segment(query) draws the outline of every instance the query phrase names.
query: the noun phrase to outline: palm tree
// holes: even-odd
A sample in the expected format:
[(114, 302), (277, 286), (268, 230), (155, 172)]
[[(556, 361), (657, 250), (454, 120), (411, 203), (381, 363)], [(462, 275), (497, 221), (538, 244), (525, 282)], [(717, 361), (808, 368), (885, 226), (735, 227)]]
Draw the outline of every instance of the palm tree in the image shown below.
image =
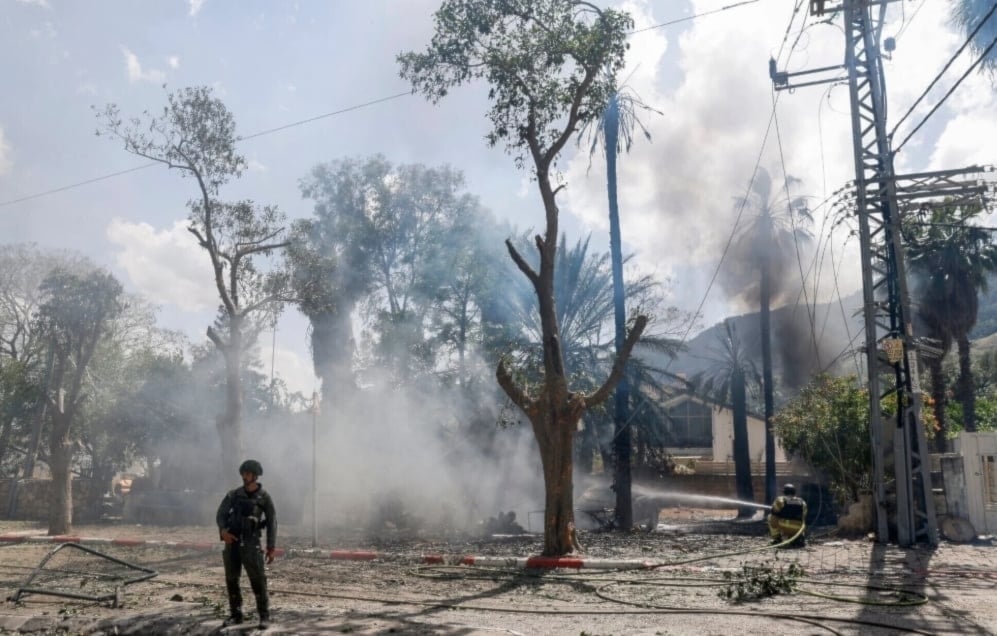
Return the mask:
[[(594, 154), (601, 138), (607, 161), (607, 188), (608, 194), (615, 333), (615, 349), (618, 355), (626, 340), (626, 316), (623, 271), (623, 262), (617, 188), (617, 158), (622, 150), (629, 152), (632, 145), (634, 132), (638, 127), (649, 141), (651, 135), (636, 117), (637, 109), (653, 110), (642, 102), (635, 94), (624, 87), (612, 95), (600, 121), (599, 126), (592, 129), (590, 157)], [(616, 497), (616, 522), (618, 528), (628, 529), (633, 526), (631, 487), (631, 454), (632, 442), (628, 420), (628, 407), (630, 387), (626, 372), (614, 392), (614, 421), (615, 425), (614, 446), (615, 467), (614, 478)]]
[[(754, 501), (754, 495), (750, 464), (747, 424), (747, 393), (749, 387), (754, 389), (761, 385), (761, 379), (754, 361), (749, 359), (732, 320), (724, 320), (724, 331), (717, 334), (719, 347), (713, 349), (714, 363), (710, 370), (692, 377), (692, 385), (700, 392), (719, 405), (731, 405), (733, 416), (733, 447), (737, 496), (741, 501)], [(749, 517), (755, 513), (755, 508), (745, 507), (739, 510), (738, 518)]]
[[(975, 389), (971, 366), (969, 333), (976, 324), (979, 306), (979, 293), (986, 291), (988, 274), (997, 270), (997, 250), (987, 229), (970, 225), (970, 221), (978, 217), (982, 210), (979, 206), (964, 206), (942, 205), (925, 211), (920, 217), (928, 220), (907, 223), (908, 255), (912, 270), (922, 276), (915, 287), (919, 298), (919, 313), (929, 326), (929, 330), (941, 335), (943, 345), (957, 343), (960, 370), (956, 385), (956, 397), (962, 403), (964, 428), (968, 431), (975, 431)], [(945, 448), (945, 421), (939, 418), (938, 448)], [(933, 372), (933, 394), (945, 389), (934, 386), (936, 379)]]
[[(608, 253), (593, 254), (589, 251), (590, 237), (578, 241), (570, 248), (562, 235), (556, 256), (554, 287), (562, 338), (561, 344), (566, 372), (572, 384), (582, 391), (594, 389), (598, 380), (614, 362), (615, 343), (608, 338), (609, 326), (615, 315), (611, 259)], [(652, 428), (661, 424), (661, 413), (656, 411), (658, 400), (669, 383), (668, 374), (635, 355), (627, 363), (625, 375), (631, 389), (627, 394), (625, 430), (633, 429), (645, 438), (654, 438), (658, 435)], [(515, 293), (520, 297), (509, 323), (525, 325), (525, 329), (511, 345), (518, 353), (520, 368), (540, 370), (536, 344), (541, 337), (541, 326), (534, 305), (537, 299), (529, 287), (512, 277), (508, 282), (518, 286)], [(603, 442), (610, 440), (615, 448), (619, 442), (619, 427), (609, 433), (607, 410), (595, 409), (585, 415), (586, 431), (580, 441), (578, 452), (592, 454), (597, 447), (605, 462), (608, 458)], [(641, 312), (657, 313), (661, 303), (658, 283), (649, 274), (626, 281), (624, 294), (638, 303)], [(652, 350), (666, 356), (674, 356), (679, 348), (677, 341), (660, 335), (650, 334), (641, 338), (640, 350)], [(592, 463), (584, 459), (578, 463), (583, 467)], [(627, 437), (632, 449), (633, 440), (629, 433)], [(525, 235), (518, 240), (525, 243)], [(616, 523), (622, 523), (617, 515)]]
[(737, 200), (737, 207), (754, 210), (754, 217), (739, 237), (738, 244), (745, 254), (752, 270), (759, 273), (758, 295), (760, 312), (765, 421), (765, 455), (766, 459), (765, 500), (769, 504), (775, 499), (775, 449), (773, 425), (774, 401), (772, 362), (770, 304), (777, 291), (773, 286), (777, 272), (784, 271), (799, 242), (811, 240), (811, 234), (803, 225), (810, 225), (812, 219), (804, 198), (789, 196), (790, 187), (800, 181), (788, 175), (781, 191), (773, 191), (772, 180), (767, 171), (759, 167), (749, 194)]

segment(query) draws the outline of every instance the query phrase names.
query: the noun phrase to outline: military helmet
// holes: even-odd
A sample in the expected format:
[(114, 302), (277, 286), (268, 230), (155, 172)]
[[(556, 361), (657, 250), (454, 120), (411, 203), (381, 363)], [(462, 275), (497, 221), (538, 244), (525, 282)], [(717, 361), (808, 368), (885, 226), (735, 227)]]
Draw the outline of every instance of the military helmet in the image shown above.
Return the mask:
[(783, 486), (783, 494), (792, 496), (796, 496), (796, 487), (792, 484), (788, 483)]
[(261, 464), (259, 461), (252, 459), (247, 459), (239, 466), (239, 473), (249, 472), (259, 477), (263, 475), (263, 469)]

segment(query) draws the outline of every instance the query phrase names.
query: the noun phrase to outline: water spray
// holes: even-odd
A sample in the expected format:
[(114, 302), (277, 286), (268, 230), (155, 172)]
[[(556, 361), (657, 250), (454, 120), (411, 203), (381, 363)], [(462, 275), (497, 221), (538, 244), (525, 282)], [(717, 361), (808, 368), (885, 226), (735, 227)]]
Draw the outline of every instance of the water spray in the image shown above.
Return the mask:
[(659, 490), (639, 485), (634, 485), (631, 490), (635, 496), (663, 504), (681, 504), (692, 505), (707, 508), (734, 508), (749, 507), (764, 510), (769, 510), (770, 506), (750, 501), (745, 501), (732, 498), (688, 493), (678, 493), (670, 491)]

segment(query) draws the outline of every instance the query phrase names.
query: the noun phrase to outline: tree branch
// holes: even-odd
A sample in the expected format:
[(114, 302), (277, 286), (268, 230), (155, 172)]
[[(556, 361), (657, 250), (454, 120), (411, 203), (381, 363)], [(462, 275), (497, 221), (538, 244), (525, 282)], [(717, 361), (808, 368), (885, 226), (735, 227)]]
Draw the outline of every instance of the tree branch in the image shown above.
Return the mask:
[(254, 244), (258, 242), (246, 243), (241, 243), (236, 245), (236, 252), (240, 258), (255, 253), (278, 249), (289, 246), (291, 242), (289, 241), (283, 241), (285, 242), (270, 244)]
[(225, 352), (227, 345), (222, 339), (220, 335), (216, 332), (212, 326), (208, 326), (206, 333), (207, 337), (214, 343), (219, 350)]
[(506, 366), (504, 357), (499, 362), (496, 372), (496, 378), (500, 386), (506, 393), (512, 402), (522, 410), (529, 415), (530, 412), (534, 405), (528, 394), (520, 387), (515, 382)]
[(506, 239), (506, 245), (512, 259), (520, 270), (522, 271), (535, 286), (539, 284), (539, 276), (526, 261), (525, 261), (512, 244), (511, 239)]
[(607, 399), (623, 375), (626, 363), (634, 347), (639, 340), (647, 324), (648, 320), (646, 316), (640, 315), (636, 318), (634, 326), (628, 335), (621, 350), (617, 356), (610, 374), (601, 387), (584, 398), (586, 409), (597, 406)]

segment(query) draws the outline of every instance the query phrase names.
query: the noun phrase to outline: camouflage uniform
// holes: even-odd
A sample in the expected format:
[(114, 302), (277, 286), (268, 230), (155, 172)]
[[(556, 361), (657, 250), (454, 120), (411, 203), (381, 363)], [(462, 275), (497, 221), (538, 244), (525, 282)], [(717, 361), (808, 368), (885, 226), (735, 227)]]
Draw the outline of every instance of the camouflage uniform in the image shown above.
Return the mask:
[(245, 569), (252, 588), (261, 622), (269, 620), (269, 607), (264, 558), (260, 543), (262, 528), (267, 528), (266, 550), (274, 549), (276, 542), (276, 516), (273, 500), (260, 484), (251, 494), (245, 487), (239, 487), (227, 493), (217, 511), (216, 522), (220, 532), (226, 530), (237, 537), (237, 542), (224, 545), (223, 558), (229, 603), (232, 617), (242, 618), (242, 597), (240, 589), (241, 570)]

